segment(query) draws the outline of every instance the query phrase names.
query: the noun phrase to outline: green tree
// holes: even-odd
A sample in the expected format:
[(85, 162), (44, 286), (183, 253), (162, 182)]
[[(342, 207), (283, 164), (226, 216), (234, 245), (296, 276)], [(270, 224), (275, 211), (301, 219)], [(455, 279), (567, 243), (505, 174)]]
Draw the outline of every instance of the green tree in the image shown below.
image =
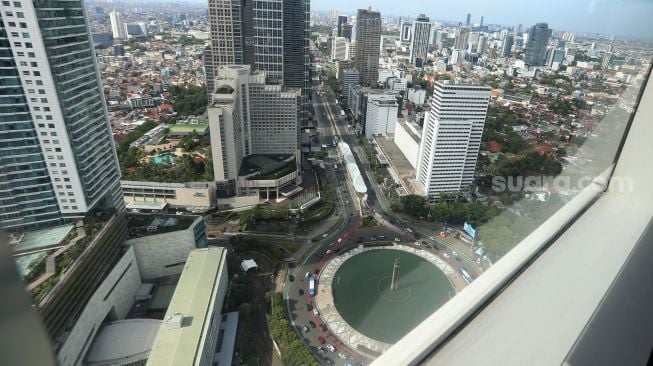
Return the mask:
[(208, 100), (207, 97), (207, 91), (205, 86), (190, 86), (188, 87), (172, 86), (170, 91), (174, 100), (173, 105), (174, 110), (178, 112), (183, 116), (200, 115), (204, 113), (206, 109)]

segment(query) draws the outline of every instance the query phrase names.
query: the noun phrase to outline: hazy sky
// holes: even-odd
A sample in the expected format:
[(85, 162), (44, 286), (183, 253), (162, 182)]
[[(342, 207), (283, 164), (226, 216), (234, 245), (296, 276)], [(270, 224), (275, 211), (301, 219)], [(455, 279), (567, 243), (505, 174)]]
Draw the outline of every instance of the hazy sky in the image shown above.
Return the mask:
[(472, 23), (478, 23), (482, 14), (485, 18), (484, 23), (513, 25), (521, 23), (527, 25), (539, 22), (548, 22), (550, 28), (582, 32), (595, 32), (603, 34), (612, 34), (643, 39), (653, 40), (653, 0), (503, 0), (497, 1), (487, 0), (311, 0), (311, 10), (338, 10), (352, 15), (356, 13), (356, 9), (370, 6), (381, 11), (382, 15), (409, 15), (414, 17), (423, 12), (433, 20), (465, 21), (467, 12), (472, 14)]

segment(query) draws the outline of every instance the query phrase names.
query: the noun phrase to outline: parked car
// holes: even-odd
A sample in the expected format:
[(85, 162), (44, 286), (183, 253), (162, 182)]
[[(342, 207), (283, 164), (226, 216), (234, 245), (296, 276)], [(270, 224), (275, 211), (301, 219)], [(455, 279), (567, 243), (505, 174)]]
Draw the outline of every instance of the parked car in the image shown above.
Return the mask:
[(347, 356), (344, 352), (340, 352), (339, 354), (338, 352), (338, 357), (344, 360), (348, 359), (347, 358)]
[(300, 288), (298, 291), (299, 295), (304, 295), (304, 290)]
[(303, 329), (304, 332), (309, 332), (310, 330), (308, 326), (304, 325), (302, 329)]
[[(324, 344), (326, 343), (325, 339), (321, 336), (319, 336), (318, 339), (319, 343), (323, 345)], [(322, 347), (319, 348), (322, 349)]]
[(309, 321), (309, 326), (310, 324), (311, 328), (315, 328), (316, 326), (315, 322), (311, 321)]
[(314, 308), (313, 310), (313, 314), (317, 316), (319, 315), (319, 312), (317, 308)]
[(311, 311), (313, 308), (312, 304), (308, 303), (307, 304), (307, 311)]
[(328, 329), (326, 325), (327, 324), (322, 324), (324, 323), (320, 324), (320, 327), (322, 331), (326, 332)]
[(327, 344), (326, 347), (332, 352), (336, 352), (336, 350), (334, 346), (330, 344)]

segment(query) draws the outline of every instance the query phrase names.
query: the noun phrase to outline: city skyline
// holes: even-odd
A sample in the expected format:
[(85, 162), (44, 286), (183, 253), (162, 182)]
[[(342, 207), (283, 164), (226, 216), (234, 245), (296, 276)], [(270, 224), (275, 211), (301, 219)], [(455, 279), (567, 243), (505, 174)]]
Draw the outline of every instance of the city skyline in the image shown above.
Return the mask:
[[(500, 6), (475, 0), (469, 0), (461, 2), (438, 4), (437, 8), (422, 1), (400, 3), (382, 0), (372, 2), (359, 0), (349, 1), (338, 0), (332, 1), (312, 0), (312, 11), (342, 11), (353, 17), (357, 9), (370, 7), (381, 12), (382, 17), (391, 16), (409, 16), (414, 18), (423, 13), (433, 21), (459, 22), (465, 24), (467, 13), (471, 13), (471, 24), (478, 24), (483, 15), (485, 24), (514, 25), (521, 24), (528, 26), (541, 22), (547, 22), (554, 31), (560, 30), (585, 33), (596, 33), (649, 41), (653, 40), (648, 29), (648, 16), (653, 10), (653, 4), (627, 0), (618, 0), (613, 3), (597, 0), (581, 3), (556, 0), (551, 2), (533, 3), (510, 0), (504, 2)], [(566, 11), (559, 11), (563, 6)]]

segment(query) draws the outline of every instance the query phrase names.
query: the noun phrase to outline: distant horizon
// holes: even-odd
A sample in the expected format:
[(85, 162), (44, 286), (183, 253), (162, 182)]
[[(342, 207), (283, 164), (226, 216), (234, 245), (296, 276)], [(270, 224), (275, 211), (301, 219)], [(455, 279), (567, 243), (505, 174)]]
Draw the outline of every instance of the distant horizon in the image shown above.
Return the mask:
[[(577, 33), (598, 34), (633, 40), (653, 41), (653, 30), (649, 27), (650, 19), (653, 14), (653, 3), (645, 0), (594, 0), (584, 1), (566, 0), (550, 0), (546, 2), (525, 2), (518, 0), (504, 0), (499, 4), (478, 0), (459, 0), (455, 4), (446, 2), (435, 5), (419, 0), (401, 2), (382, 0), (371, 1), (347, 0), (312, 0), (311, 5), (311, 12), (336, 11), (355, 16), (357, 9), (366, 9), (370, 4), (374, 10), (380, 10), (382, 16), (409, 16), (414, 19), (420, 14), (425, 14), (432, 21), (458, 22), (465, 23), (467, 14), (471, 13), (471, 24), (479, 24), (481, 16), (484, 16), (484, 24), (515, 26), (521, 23), (525, 27), (544, 21), (555, 31), (567, 31)], [(432, 14), (436, 10), (427, 10), (437, 8), (438, 15)]]
[[(387, 0), (364, 1), (358, 0), (311, 0), (311, 12), (323, 12), (336, 11), (350, 15), (355, 15), (358, 9), (367, 9), (371, 4), (373, 9), (379, 10), (383, 16), (409, 16), (414, 18), (421, 14), (428, 16), (432, 21), (437, 20), (449, 22), (465, 22), (467, 13), (471, 13), (472, 24), (479, 23), (482, 15), (484, 16), (484, 24), (515, 26), (520, 23), (525, 27), (540, 22), (546, 22), (553, 31), (565, 31), (590, 34), (613, 35), (621, 39), (645, 41), (649, 42), (653, 41), (653, 29), (649, 27), (650, 19), (653, 15), (653, 1), (639, 0), (552, 0), (545, 2), (528, 2), (520, 0), (503, 0), (499, 3), (482, 0), (459, 0), (455, 2), (443, 2), (436, 4), (421, 0), (399, 2)], [(190, 5), (206, 6), (209, 0), (125, 0), (115, 2), (119, 4), (140, 4), (155, 3), (179, 4), (184, 3)], [(112, 6), (105, 3), (104, 6)]]

